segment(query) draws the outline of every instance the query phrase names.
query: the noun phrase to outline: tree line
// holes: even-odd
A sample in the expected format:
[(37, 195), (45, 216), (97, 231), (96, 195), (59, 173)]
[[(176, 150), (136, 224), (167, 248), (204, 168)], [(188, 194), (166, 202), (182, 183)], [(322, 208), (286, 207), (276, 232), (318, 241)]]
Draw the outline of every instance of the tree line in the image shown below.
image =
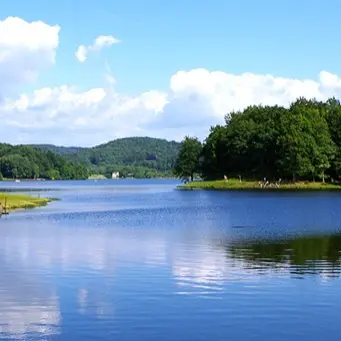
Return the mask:
[(124, 172), (124, 167), (128, 166), (133, 173), (140, 172), (141, 168), (162, 172), (171, 171), (174, 166), (175, 161), (178, 154), (180, 143), (178, 142), (161, 139), (146, 137), (130, 137), (128, 138), (122, 138), (91, 148), (84, 148), (73, 154), (68, 155), (72, 160), (81, 162), (94, 172), (100, 173), (104, 174), (109, 167), (113, 171), (119, 168)]
[(75, 179), (86, 179), (88, 176), (88, 171), (85, 166), (68, 160), (64, 157), (53, 153), (49, 151), (46, 152), (39, 149), (24, 145), (14, 146), (7, 144), (0, 144), (0, 179), (4, 178), (15, 179), (33, 179), (40, 178), (57, 180), (62, 179), (68, 180)]
[(90, 148), (70, 147), (64, 147), (49, 145), (34, 145), (44, 151), (51, 151), (57, 154), (66, 156), (70, 160), (85, 165), (91, 174), (101, 174), (111, 178), (112, 171), (119, 172), (121, 177), (147, 178), (164, 177), (171, 177), (173, 168), (179, 151), (180, 143), (163, 139), (144, 137), (130, 137), (126, 138), (122, 138)]
[(207, 180), (221, 179), (225, 176), (253, 179), (282, 179), (295, 181), (299, 179), (311, 181), (320, 180), (339, 181), (341, 176), (341, 105), (339, 100), (330, 97), (326, 102), (299, 98), (287, 108), (278, 105), (270, 106), (249, 106), (245, 110), (227, 113), (224, 124), (211, 127), (208, 137), (202, 143), (195, 137), (187, 137), (183, 140), (174, 169), (174, 174), (185, 180), (192, 179), (197, 174)]

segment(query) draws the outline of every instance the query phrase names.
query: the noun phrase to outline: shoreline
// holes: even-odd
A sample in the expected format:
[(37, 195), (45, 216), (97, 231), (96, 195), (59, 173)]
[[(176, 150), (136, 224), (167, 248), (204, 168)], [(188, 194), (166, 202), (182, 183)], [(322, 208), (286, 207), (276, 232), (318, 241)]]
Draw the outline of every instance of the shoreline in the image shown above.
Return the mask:
[(31, 209), (44, 206), (57, 199), (42, 197), (34, 197), (29, 195), (23, 194), (14, 194), (10, 193), (0, 192), (0, 215), (7, 214), (14, 211), (25, 209)]
[(341, 191), (341, 185), (337, 184), (326, 183), (318, 182), (307, 182), (285, 183), (280, 184), (278, 188), (274, 183), (270, 186), (263, 188), (259, 185), (261, 184), (257, 181), (240, 181), (236, 179), (230, 179), (227, 181), (223, 180), (207, 181), (196, 181), (190, 182), (186, 184), (177, 186), (178, 189), (183, 190), (206, 190), (229, 191), (266, 191), (264, 192), (273, 191), (317, 191)]

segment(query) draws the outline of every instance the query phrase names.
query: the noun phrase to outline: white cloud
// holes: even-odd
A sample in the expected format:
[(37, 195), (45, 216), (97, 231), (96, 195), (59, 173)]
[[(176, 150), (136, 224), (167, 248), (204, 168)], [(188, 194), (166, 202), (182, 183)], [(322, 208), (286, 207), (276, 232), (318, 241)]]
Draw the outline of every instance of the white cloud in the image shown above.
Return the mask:
[(95, 50), (99, 50), (106, 46), (108, 46), (107, 47), (120, 42), (121, 41), (117, 39), (112, 36), (99, 35), (95, 40), (93, 47)]
[(59, 43), (59, 36), (60, 26), (51, 26), (41, 21), (28, 22), (18, 17), (9, 17), (4, 20), (0, 21), (0, 100), (4, 95), (4, 91), (8, 92), (12, 86), (35, 80), (39, 72), (48, 66), (55, 63), (56, 50)]
[[(226, 112), (242, 109), (251, 104), (277, 104), (286, 106), (300, 96), (309, 98), (326, 99), (330, 96), (341, 96), (341, 79), (337, 76), (324, 71), (320, 73), (318, 81), (283, 78), (270, 75), (259, 75), (248, 73), (236, 75), (218, 71), (213, 73), (202, 68), (188, 71), (180, 71), (171, 77), (169, 90), (165, 92), (154, 90), (143, 93), (137, 96), (127, 96), (116, 92), (112, 87), (112, 76), (108, 75), (108, 87), (90, 89), (84, 92), (79, 92), (74, 88), (64, 85), (59, 87), (39, 89), (29, 94), (23, 94), (15, 99), (8, 99), (0, 108), (0, 118), (7, 129), (2, 135), (11, 142), (18, 142), (22, 136), (30, 142), (48, 142), (60, 144), (76, 144), (91, 145), (107, 141), (119, 137), (144, 135), (180, 139), (188, 133), (204, 138), (211, 124), (222, 123)], [(21, 132), (13, 136), (13, 131)]]
[[(203, 68), (178, 72), (171, 77), (168, 91), (150, 90), (135, 96), (120, 94), (114, 88), (116, 81), (111, 72), (109, 65), (106, 65), (106, 86), (80, 91), (75, 87), (68, 85), (41, 88), (34, 91), (20, 94), (12, 94), (9, 89), (15, 90), (18, 85), (34, 80), (44, 68), (55, 63), (56, 50), (59, 43), (59, 26), (52, 26), (40, 21), (28, 22), (16, 17), (10, 17), (0, 22), (0, 140), (13, 143), (42, 142), (48, 143), (92, 145), (119, 137), (144, 135), (180, 139), (187, 134), (196, 135), (201, 138), (205, 137), (211, 125), (223, 122), (224, 115), (228, 112), (241, 109), (253, 104), (277, 104), (286, 106), (300, 96), (309, 98), (326, 99), (331, 96), (341, 97), (341, 77), (322, 70), (317, 80), (309, 79), (303, 80), (248, 73), (237, 75), (221, 71), (210, 71)], [(79, 61), (85, 61), (89, 51), (97, 51), (120, 41), (112, 36), (98, 36), (90, 46), (81, 46), (76, 53)]]
[(110, 35), (100, 35), (94, 40), (93, 44), (88, 46), (82, 45), (79, 46), (76, 51), (75, 55), (77, 59), (81, 62), (87, 61), (86, 60), (89, 52), (92, 51), (99, 51), (105, 47), (108, 47), (114, 44), (116, 44), (120, 42), (120, 40)]
[(84, 62), (86, 60), (87, 56), (87, 50), (86, 46), (82, 45), (80, 45), (77, 50), (75, 54), (76, 58), (81, 62)]

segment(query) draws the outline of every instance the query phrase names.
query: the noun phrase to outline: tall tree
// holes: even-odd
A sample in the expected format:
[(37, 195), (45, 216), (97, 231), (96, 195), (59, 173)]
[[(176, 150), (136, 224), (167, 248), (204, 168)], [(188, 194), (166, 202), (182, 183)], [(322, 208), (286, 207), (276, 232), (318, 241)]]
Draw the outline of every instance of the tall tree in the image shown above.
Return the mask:
[(326, 101), (325, 108), (325, 117), (327, 122), (331, 137), (335, 146), (335, 157), (331, 161), (331, 166), (328, 171), (331, 177), (338, 179), (340, 179), (341, 175), (341, 106), (340, 101), (334, 98), (332, 98)]
[(212, 127), (209, 135), (204, 143), (203, 154), (202, 176), (207, 179), (220, 179), (223, 174), (234, 176), (240, 175), (251, 178), (264, 178), (273, 179), (283, 178), (296, 180), (296, 178), (310, 180), (319, 177), (323, 182), (326, 175), (341, 179), (341, 106), (338, 100), (330, 99), (325, 103), (314, 100), (299, 98), (288, 109), (280, 106), (249, 106), (245, 110), (228, 114), (225, 118), (225, 125)]
[(319, 102), (312, 100), (313, 101), (300, 98), (291, 105), (290, 109), (286, 115), (282, 117), (281, 124), (281, 129), (279, 140), (281, 144), (283, 154), (280, 155), (279, 162), (283, 166), (283, 171), (292, 172), (294, 181), (297, 175), (306, 178), (319, 176), (324, 180), (325, 171), (330, 167), (330, 161), (334, 155), (334, 147), (322, 107)]
[(221, 178), (224, 174), (223, 167), (224, 160), (223, 159), (223, 154), (222, 148), (224, 147), (222, 144), (223, 136), (225, 133), (225, 127), (218, 125), (216, 127), (211, 127), (209, 136), (206, 139), (202, 149), (200, 171), (204, 177), (204, 178), (209, 179)]
[(183, 180), (187, 180), (189, 179), (193, 182), (194, 174), (199, 172), (199, 160), (202, 150), (202, 144), (197, 138), (193, 137), (185, 137), (181, 145), (178, 157), (175, 164), (174, 170), (174, 174), (178, 177)]

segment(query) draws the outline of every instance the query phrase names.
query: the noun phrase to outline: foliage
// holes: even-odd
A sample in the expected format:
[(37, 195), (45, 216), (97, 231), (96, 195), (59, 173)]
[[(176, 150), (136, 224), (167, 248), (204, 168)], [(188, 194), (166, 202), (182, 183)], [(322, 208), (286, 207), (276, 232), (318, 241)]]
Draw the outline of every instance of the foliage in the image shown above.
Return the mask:
[(335, 178), (339, 178), (341, 173), (341, 106), (339, 101), (334, 98), (330, 98), (324, 105), (325, 113), (325, 117), (327, 122), (331, 137), (334, 143), (335, 149), (335, 157), (331, 161), (331, 166), (329, 172), (330, 175)]
[(150, 178), (153, 177), (170, 177), (173, 169), (180, 145), (178, 142), (161, 139), (145, 137), (131, 137), (119, 139), (97, 146), (90, 148), (68, 147), (59, 147), (48, 145), (42, 145), (38, 147), (44, 150), (48, 149), (54, 151), (58, 154), (62, 154), (67, 156), (69, 160), (80, 163), (86, 166), (91, 174), (101, 174), (111, 178), (112, 172), (120, 172), (120, 177)]
[(224, 175), (231, 177), (240, 177), (252, 179), (272, 179), (312, 180), (319, 179), (323, 181), (326, 177), (339, 180), (341, 176), (341, 106), (339, 101), (331, 99), (326, 102), (321, 102), (299, 98), (288, 108), (277, 106), (250, 106), (240, 112), (229, 113), (225, 118), (225, 125), (212, 127), (203, 145), (202, 154), (197, 158), (201, 160), (201, 176), (207, 180), (222, 179)]
[(193, 182), (194, 174), (199, 171), (199, 158), (201, 154), (202, 150), (202, 144), (197, 138), (185, 137), (184, 141), (182, 142), (177, 160), (174, 169), (174, 174), (181, 179), (186, 180), (191, 179)]
[(14, 146), (7, 144), (0, 144), (0, 171), (5, 178), (22, 179), (34, 179), (38, 178), (53, 179), (84, 179), (88, 177), (88, 172), (85, 166), (69, 161), (65, 157), (52, 153), (51, 151), (45, 152), (39, 149), (24, 145)]
[(209, 135), (206, 140), (202, 150), (201, 159), (206, 160), (201, 165), (200, 171), (205, 174), (207, 178), (216, 178), (214, 177), (222, 178), (224, 174), (224, 154), (221, 148), (224, 140), (224, 136), (225, 130), (223, 126), (211, 127)]
[(87, 148), (77, 147), (73, 147), (57, 146), (49, 144), (30, 144), (29, 146), (34, 148), (38, 148), (44, 151), (49, 151), (59, 155), (63, 155), (64, 156), (76, 153)]

